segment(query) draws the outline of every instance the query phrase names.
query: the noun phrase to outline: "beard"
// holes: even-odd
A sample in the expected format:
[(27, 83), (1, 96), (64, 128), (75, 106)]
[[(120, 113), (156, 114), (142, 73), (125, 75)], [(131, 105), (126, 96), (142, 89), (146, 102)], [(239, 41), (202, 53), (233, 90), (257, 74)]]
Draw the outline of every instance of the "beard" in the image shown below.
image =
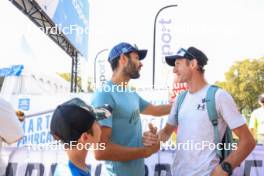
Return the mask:
[(130, 76), (131, 79), (137, 79), (141, 76), (140, 75), (139, 71), (134, 71), (136, 72), (131, 72), (129, 76)]
[(135, 64), (132, 63), (130, 59), (128, 61), (128, 65), (125, 67), (123, 71), (125, 75), (129, 76), (131, 79), (136, 79), (140, 77), (139, 69), (137, 68)]

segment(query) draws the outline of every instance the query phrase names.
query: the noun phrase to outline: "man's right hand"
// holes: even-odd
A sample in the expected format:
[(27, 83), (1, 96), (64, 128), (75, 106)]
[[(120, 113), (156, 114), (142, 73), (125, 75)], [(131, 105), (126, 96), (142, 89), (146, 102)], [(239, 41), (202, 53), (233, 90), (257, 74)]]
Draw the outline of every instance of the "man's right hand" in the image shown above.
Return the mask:
[(149, 126), (149, 131), (145, 132), (144, 133), (142, 139), (142, 141), (145, 147), (149, 147), (157, 144), (160, 142), (158, 138), (157, 132), (157, 128), (155, 127), (150, 123)]
[(146, 150), (146, 157), (148, 157), (154, 153), (156, 153), (160, 148), (160, 142), (158, 138), (157, 132), (157, 128), (155, 127), (150, 123), (149, 126), (149, 131), (145, 132), (143, 135), (142, 141), (143, 141), (144, 146)]
[(160, 143), (159, 142), (155, 144), (154, 144), (151, 146), (146, 146), (144, 147), (145, 151), (145, 157), (148, 157), (157, 152), (160, 150)]

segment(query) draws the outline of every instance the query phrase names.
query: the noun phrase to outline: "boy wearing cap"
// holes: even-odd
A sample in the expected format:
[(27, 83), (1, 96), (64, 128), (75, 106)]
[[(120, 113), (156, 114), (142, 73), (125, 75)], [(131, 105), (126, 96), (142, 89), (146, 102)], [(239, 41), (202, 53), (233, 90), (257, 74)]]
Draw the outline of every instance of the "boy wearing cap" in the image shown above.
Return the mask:
[[(229, 156), (221, 163), (219, 163), (220, 159), (215, 150), (202, 143), (214, 144), (214, 128), (209, 118), (207, 110), (207, 103), (206, 94), (210, 86), (206, 81), (204, 77), (204, 67), (207, 63), (207, 56), (201, 51), (194, 47), (189, 47), (187, 50), (182, 48), (178, 51), (176, 55), (165, 57), (167, 64), (174, 67), (173, 72), (177, 75), (179, 82), (187, 83), (188, 90), (178, 112), (177, 109), (178, 96), (174, 103), (166, 125), (158, 134), (159, 141), (160, 140), (164, 142), (168, 140), (173, 131), (177, 128), (177, 144), (184, 144), (192, 142), (191, 144), (193, 148), (185, 150), (181, 147), (177, 147), (172, 170), (174, 176), (192, 176), (196, 175), (203, 176), (224, 176), (231, 175), (234, 168), (236, 168), (245, 159), (255, 146), (255, 142), (246, 124), (244, 117), (240, 114), (232, 97), (225, 91), (219, 88), (215, 95), (215, 101), (218, 119), (217, 122), (220, 139), (222, 139), (227, 126), (238, 136), (239, 140), (236, 150), (233, 150)], [(146, 132), (144, 135), (144, 145), (149, 146), (156, 142), (150, 141), (157, 136), (151, 132)], [(178, 119), (175, 118), (178, 113)]]
[(140, 117), (140, 113), (148, 115), (159, 116), (165, 115), (169, 113), (172, 105), (166, 105), (154, 106), (145, 100), (127, 86), (130, 79), (136, 79), (140, 77), (140, 72), (142, 65), (141, 60), (143, 60), (147, 54), (147, 50), (140, 50), (128, 43), (122, 42), (113, 47), (109, 54), (108, 60), (111, 66), (113, 72), (112, 77), (102, 88), (97, 90), (93, 97), (92, 104), (96, 107), (104, 104), (108, 104), (114, 109), (111, 117), (105, 120), (100, 121), (102, 132), (101, 142), (106, 143), (106, 150), (102, 151), (96, 151), (95, 154), (96, 159), (101, 160), (105, 160), (105, 166), (108, 175), (123, 176), (144, 176), (145, 174), (144, 162), (143, 158), (148, 157), (155, 152), (159, 150), (159, 144), (148, 147), (144, 147), (142, 143), (142, 130)]
[(23, 130), (21, 125), (19, 121), (19, 117), (16, 114), (16, 112), (11, 105), (11, 104), (6, 101), (0, 97), (0, 176), (5, 175), (5, 171), (6, 169), (7, 163), (4, 162), (1, 157), (1, 153), (2, 141), (6, 142), (9, 144), (13, 143), (22, 138), (23, 134)]
[[(72, 175), (73, 176), (90, 176), (90, 172), (85, 162), (90, 145), (92, 149), (92, 147), (97, 146), (100, 139), (101, 133), (100, 125), (96, 121), (97, 114), (91, 107), (85, 104), (81, 99), (75, 98), (63, 104), (58, 106), (54, 112), (52, 118), (50, 128), (51, 133), (56, 140), (61, 140), (64, 144), (69, 160), (67, 165), (63, 165), (61, 164), (57, 166), (54, 175), (55, 176), (63, 175), (64, 176)], [(104, 149), (103, 145), (100, 149)]]
[(261, 94), (258, 99), (258, 101), (261, 107), (258, 108), (253, 111), (251, 115), (249, 126), (253, 135), (254, 135), (256, 139), (259, 144), (263, 144), (264, 146), (264, 94)]

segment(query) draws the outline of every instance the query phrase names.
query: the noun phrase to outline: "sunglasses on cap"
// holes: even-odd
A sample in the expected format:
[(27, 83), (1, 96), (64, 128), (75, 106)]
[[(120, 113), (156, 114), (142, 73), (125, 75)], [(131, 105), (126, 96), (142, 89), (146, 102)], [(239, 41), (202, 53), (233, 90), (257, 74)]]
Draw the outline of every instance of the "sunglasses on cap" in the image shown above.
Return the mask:
[(184, 57), (186, 55), (187, 55), (191, 56), (192, 60), (193, 58), (194, 60), (195, 56), (185, 49), (184, 48), (180, 48), (177, 53), (177, 55)]

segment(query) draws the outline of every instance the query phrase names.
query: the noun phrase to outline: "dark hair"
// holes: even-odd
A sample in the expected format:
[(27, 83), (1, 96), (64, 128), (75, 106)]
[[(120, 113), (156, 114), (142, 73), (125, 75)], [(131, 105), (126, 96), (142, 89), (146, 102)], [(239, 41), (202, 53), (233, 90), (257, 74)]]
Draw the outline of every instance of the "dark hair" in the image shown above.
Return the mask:
[(87, 133), (93, 135), (94, 133), (92, 127), (86, 131)]
[[(120, 56), (118, 56), (118, 57), (113, 59), (110, 63), (112, 70), (113, 72), (118, 66), (118, 62), (120, 58)], [(124, 53), (125, 56), (129, 58), (127, 59), (130, 59), (130, 53), (133, 53), (131, 52), (127, 52), (129, 53)]]
[[(197, 59), (196, 58), (198, 67), (197, 69), (199, 72), (203, 74), (205, 71), (204, 67), (200, 65)], [(189, 64), (191, 60), (187, 59), (186, 58), (186, 63), (188, 63)], [(195, 59), (194, 57), (193, 59)]]
[(116, 58), (111, 61), (110, 64), (113, 72), (118, 66), (118, 62), (120, 58), (120, 56)]
[(198, 66), (198, 71), (202, 73), (206, 72), (205, 71), (204, 67), (198, 64), (199, 68)]

